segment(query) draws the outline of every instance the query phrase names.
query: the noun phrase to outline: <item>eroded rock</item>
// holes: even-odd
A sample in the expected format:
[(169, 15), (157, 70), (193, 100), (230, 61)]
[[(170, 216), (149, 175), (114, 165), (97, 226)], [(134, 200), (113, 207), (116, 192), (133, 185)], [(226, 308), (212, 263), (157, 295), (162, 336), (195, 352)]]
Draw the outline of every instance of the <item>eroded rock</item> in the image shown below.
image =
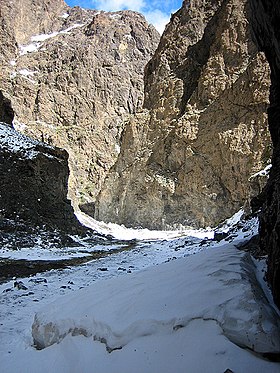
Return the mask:
[(121, 134), (129, 115), (139, 109), (143, 102), (143, 79), (144, 67), (154, 52), (159, 40), (159, 34), (139, 13), (128, 11), (109, 13), (83, 9), (78, 7), (70, 8), (62, 1), (48, 1), (14, 0), (13, 5), (2, 0), (1, 5), (0, 21), (5, 23), (0, 47), (4, 54), (0, 77), (0, 86), (10, 101), (15, 114), (13, 123), (18, 130), (32, 137), (68, 150), (69, 156), (69, 163), (71, 174), (69, 183), (70, 191), (69, 195), (76, 205), (85, 206), (84, 211), (94, 213), (93, 202), (109, 169), (115, 162), (119, 153)]
[(75, 216), (70, 202), (67, 198), (67, 186), (69, 173), (68, 164), (68, 155), (65, 150), (53, 147), (31, 139), (19, 133), (11, 127), (3, 123), (0, 123), (0, 210), (2, 218), (18, 220), (22, 219), (26, 222), (41, 226), (45, 225), (53, 228), (57, 228), (71, 232), (76, 232), (80, 226)]
[(100, 220), (117, 222), (130, 226), (140, 226), (155, 229), (175, 228), (181, 225), (204, 226), (214, 226), (237, 211), (263, 189), (266, 178), (249, 178), (265, 167), (270, 159), (270, 139), (267, 127), (267, 115), (268, 95), (270, 82), (268, 65), (263, 54), (259, 53), (252, 40), (248, 23), (249, 9), (246, 0), (225, 1), (184, 1), (182, 7), (172, 18), (162, 37), (158, 49), (145, 69), (145, 91), (144, 110), (136, 114), (125, 128), (119, 158), (107, 177), (98, 197), (95, 209), (95, 217)]

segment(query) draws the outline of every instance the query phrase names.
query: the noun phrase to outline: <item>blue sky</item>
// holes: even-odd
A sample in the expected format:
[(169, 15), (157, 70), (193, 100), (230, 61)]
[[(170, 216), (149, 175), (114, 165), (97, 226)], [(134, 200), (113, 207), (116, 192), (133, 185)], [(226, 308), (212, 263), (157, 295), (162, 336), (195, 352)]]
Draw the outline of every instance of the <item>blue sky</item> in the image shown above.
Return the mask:
[(134, 10), (140, 12), (145, 15), (146, 19), (156, 27), (158, 31), (162, 33), (166, 24), (169, 20), (171, 12), (172, 14), (181, 7), (183, 0), (118, 0), (66, 0), (66, 3), (71, 6), (79, 5), (84, 8), (88, 8), (100, 10), (111, 11), (116, 11), (120, 10), (129, 9)]

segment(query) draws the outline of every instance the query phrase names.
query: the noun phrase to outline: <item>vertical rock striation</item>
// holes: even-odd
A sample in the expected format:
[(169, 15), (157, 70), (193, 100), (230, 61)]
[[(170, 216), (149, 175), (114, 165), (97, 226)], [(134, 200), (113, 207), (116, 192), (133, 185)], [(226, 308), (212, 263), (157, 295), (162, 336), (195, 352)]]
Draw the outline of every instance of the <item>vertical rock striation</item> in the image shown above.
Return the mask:
[(270, 66), (271, 72), (270, 105), (268, 111), (268, 122), (272, 140), (273, 146), (272, 168), (266, 189), (266, 199), (262, 211), (260, 221), (260, 240), (262, 250), (268, 254), (268, 279), (271, 284), (275, 302), (280, 308), (280, 3), (276, 0), (251, 0), (252, 16), (251, 21), (254, 35), (260, 50), (264, 51)]
[(237, 211), (262, 189), (265, 181), (251, 177), (266, 166), (270, 159), (270, 142), (266, 114), (270, 81), (268, 65), (263, 54), (259, 53), (252, 40), (248, 23), (250, 9), (246, 0), (183, 1), (182, 8), (173, 16), (162, 37), (157, 50), (145, 69), (145, 96), (143, 110), (135, 115), (125, 129), (122, 139), (121, 152), (116, 163), (107, 177), (96, 202), (96, 218), (107, 221), (112, 221), (130, 226), (141, 226), (154, 229), (175, 227), (181, 225), (204, 226), (215, 225)]

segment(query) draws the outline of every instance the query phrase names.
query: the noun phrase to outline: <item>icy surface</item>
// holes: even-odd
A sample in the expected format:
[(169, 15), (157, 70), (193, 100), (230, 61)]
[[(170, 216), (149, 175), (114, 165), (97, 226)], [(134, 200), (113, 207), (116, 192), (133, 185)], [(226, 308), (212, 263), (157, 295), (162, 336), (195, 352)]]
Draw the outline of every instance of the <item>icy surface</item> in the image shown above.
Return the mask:
[[(78, 373), (206, 373), (224, 372), (228, 369), (240, 373), (254, 373), (259, 372), (280, 373), (280, 364), (271, 362), (243, 347), (246, 346), (257, 351), (279, 351), (279, 330), (276, 325), (276, 313), (268, 303), (256, 279), (260, 280), (268, 299), (270, 293), (263, 279), (263, 262), (253, 261), (249, 254), (237, 250), (235, 246), (253, 236), (257, 230), (257, 219), (238, 223), (239, 228), (230, 229), (227, 239), (219, 242), (192, 237), (182, 237), (160, 240), (126, 241), (130, 249), (81, 265), (60, 270), (53, 270), (27, 278), (18, 278), (0, 285), (0, 348), (1, 360), (0, 371), (7, 373)], [(30, 329), (35, 315), (34, 335), (41, 346), (53, 344), (42, 350), (35, 350)], [(64, 248), (61, 255), (72, 256), (71, 249)], [(36, 258), (36, 252), (41, 255), (38, 247), (30, 258)], [(85, 242), (84, 250), (93, 251), (95, 247), (87, 247)], [(15, 281), (23, 283), (23, 288), (16, 286)]]
[(266, 301), (264, 294), (259, 292), (254, 273), (254, 265), (249, 255), (225, 244), (224, 248), (208, 250), (195, 255), (131, 275), (129, 280), (125, 277), (99, 282), (87, 289), (49, 305), (36, 315), (32, 329), (35, 343), (42, 348), (62, 341), (68, 334), (89, 336), (105, 344), (108, 350), (120, 349), (137, 338), (164, 333), (173, 333), (186, 326), (194, 320), (213, 321), (220, 327), (223, 335), (239, 346), (246, 347), (258, 352), (280, 352), (280, 333), (276, 318)]

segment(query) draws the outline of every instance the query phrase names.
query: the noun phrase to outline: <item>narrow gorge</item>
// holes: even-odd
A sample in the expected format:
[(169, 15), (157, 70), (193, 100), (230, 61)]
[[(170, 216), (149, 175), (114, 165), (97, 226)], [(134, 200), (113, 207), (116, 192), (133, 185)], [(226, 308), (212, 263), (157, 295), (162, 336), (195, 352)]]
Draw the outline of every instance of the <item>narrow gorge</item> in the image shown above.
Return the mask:
[[(102, 221), (152, 229), (174, 229), (186, 226), (199, 227), (215, 226), (242, 208), (248, 213), (259, 210), (264, 196), (263, 190), (267, 179), (265, 170), (270, 168), (272, 146), (267, 121), (267, 110), (269, 101), (270, 69), (262, 50), (268, 55), (265, 39), (252, 33), (251, 26), (256, 27), (256, 5), (250, 6), (246, 0), (184, 1), (180, 10), (173, 15), (162, 36), (138, 13), (127, 11), (109, 13), (67, 6), (64, 1), (43, 1), (36, 4), (30, 0), (8, 2), (1, 0), (0, 21), (1, 58), (0, 93), (0, 119), (21, 132), (43, 142), (66, 149), (69, 154), (70, 176), (68, 194), (73, 206)], [(277, 222), (267, 201), (261, 224), (262, 245), (265, 251), (272, 236), (266, 237), (270, 219)], [(14, 191), (7, 195), (7, 174), (3, 163), (2, 192), (2, 205), (10, 201), (10, 210), (18, 210)], [(270, 123), (273, 146), (277, 149), (276, 131)], [(42, 215), (42, 204), (37, 203), (39, 210), (34, 215)], [(268, 184), (267, 191), (275, 187), (273, 181)], [(67, 191), (67, 179), (64, 180), (64, 195)], [(278, 90), (273, 81), (272, 93)], [(2, 207), (2, 216), (8, 210)], [(270, 98), (278, 97), (276, 92)], [(272, 71), (277, 74), (273, 64)]]
[(246, 0), (224, 1), (184, 1), (181, 9), (173, 16), (162, 37), (158, 48), (145, 70), (145, 96), (143, 110), (132, 117), (124, 131), (120, 156), (107, 177), (96, 202), (96, 218), (130, 226), (139, 226), (154, 229), (165, 229), (188, 225), (199, 227), (215, 226), (244, 206), (249, 212), (251, 199), (259, 194), (266, 182), (265, 178), (254, 176), (270, 163), (270, 137), (267, 126), (268, 95), (270, 82), (268, 65), (263, 54), (259, 53), (252, 39), (249, 24), (250, 10)]
[(162, 361), (162, 373), (184, 373), (187, 365), (195, 373), (209, 371), (252, 373), (260, 371), (278, 372), (280, 351), (280, 72), (280, 3), (276, 0), (183, 0), (180, 8), (173, 13), (162, 35), (138, 12), (130, 10), (107, 11), (68, 6), (64, 0), (0, 0), (0, 291), (3, 364), (8, 373), (18, 373), (24, 361), (23, 373), (38, 373), (38, 361), (42, 362), (42, 373), (67, 372), (124, 373), (155, 373)]
[(70, 177), (69, 184), (69, 195), (75, 208), (79, 208), (99, 220), (149, 229), (175, 229), (181, 226), (203, 227), (216, 225), (242, 208), (251, 212), (251, 202), (263, 189), (267, 179), (259, 172), (269, 166), (271, 154), (271, 142), (267, 124), (267, 111), (270, 80), (268, 64), (263, 54), (259, 53), (252, 39), (249, 26), (250, 10), (245, 0), (201, 2), (183, 2), (182, 8), (173, 16), (160, 40), (157, 32), (140, 14), (129, 11), (110, 13), (68, 7), (63, 1), (40, 3), (31, 15), (32, 2), (26, 0), (23, 5), (15, 0), (11, 7), (4, 0), (1, 13), (3, 35), (0, 91), (3, 98), (3, 119), (13, 124), (16, 129), (41, 141), (66, 149), (69, 154)]

